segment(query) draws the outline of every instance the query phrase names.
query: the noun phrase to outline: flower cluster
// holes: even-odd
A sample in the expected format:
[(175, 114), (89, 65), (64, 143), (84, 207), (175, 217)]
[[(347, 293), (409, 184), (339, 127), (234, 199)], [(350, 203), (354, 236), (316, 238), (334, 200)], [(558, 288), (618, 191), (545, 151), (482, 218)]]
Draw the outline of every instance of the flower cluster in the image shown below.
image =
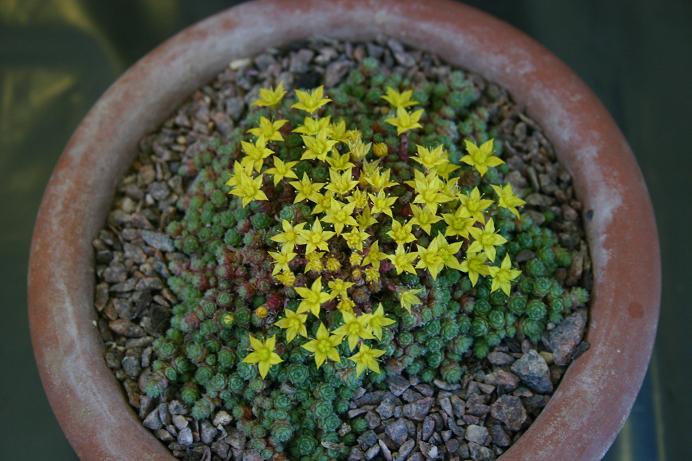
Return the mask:
[[(293, 202), (308, 204), (312, 208), (310, 218), (301, 222), (281, 219), (282, 231), (270, 238), (278, 244), (277, 251), (268, 252), (274, 263), (272, 274), (277, 281), (288, 287), (293, 287), (300, 272), (314, 277), (311, 286), (294, 286), (301, 303), (295, 311), (287, 309), (276, 325), (285, 330), (287, 343), (299, 336), (308, 337), (306, 324), (309, 314), (320, 320), (322, 305), (334, 301), (342, 317), (342, 325), (330, 332), (321, 320), (315, 336), (302, 346), (313, 354), (318, 369), (326, 360), (339, 361), (338, 346), (346, 340), (359, 374), (366, 369), (380, 371), (375, 359), (385, 352), (365, 345), (364, 340), (379, 339), (378, 328), (395, 322), (385, 316), (381, 306), (374, 312), (356, 312), (349, 291), (356, 281), (378, 282), (382, 272), (393, 271), (398, 275), (428, 273), (434, 280), (444, 268), (467, 273), (474, 287), (481, 276), (492, 278), (492, 292), (500, 290), (509, 296), (512, 283), (522, 272), (513, 268), (508, 252), (499, 264), (495, 264), (497, 250), (507, 241), (497, 230), (490, 212), (497, 208), (503, 208), (518, 216), (517, 208), (525, 203), (514, 194), (510, 185), (492, 186), (497, 200), (484, 198), (478, 188), (464, 190), (459, 183), (458, 168), (442, 145), (429, 147), (417, 145), (412, 179), (401, 183), (394, 180), (391, 170), (380, 166), (380, 157), (388, 154), (388, 145), (366, 143), (359, 130), (349, 130), (343, 120), (336, 122), (317, 113), (330, 102), (321, 86), (311, 91), (295, 90), (297, 101), (290, 107), (306, 113), (302, 123), (290, 130), (301, 135), (303, 149), (300, 162), (309, 162), (310, 170), (321, 167), (328, 169), (328, 181), (315, 181), (304, 169), (300, 178), (295, 171), (299, 161), (285, 161), (277, 152), (290, 125), (286, 119), (260, 117), (257, 126), (247, 131), (255, 140), (241, 142), (243, 157), (234, 163), (232, 173), (226, 184), (245, 206), (254, 201), (268, 201), (262, 185), (287, 183), (293, 191)], [(410, 90), (400, 92), (388, 86), (383, 98), (391, 107), (393, 114), (384, 121), (395, 128), (400, 137), (420, 127), (424, 109), (408, 110), (418, 104)], [(467, 153), (460, 161), (474, 168), (481, 177), (504, 162), (493, 153), (493, 142), (492, 138), (479, 146), (470, 140), (464, 141)], [(255, 106), (277, 107), (286, 93), (280, 84), (276, 89), (262, 89)], [(415, 290), (404, 290), (399, 294), (401, 306), (407, 310), (422, 303)], [(245, 361), (258, 364), (263, 377), (276, 359), (269, 353), (262, 361), (255, 351)], [(337, 259), (332, 250), (338, 245), (346, 245), (350, 252), (349, 258)], [(387, 241), (380, 241), (377, 228), (386, 228)], [(413, 198), (404, 206), (397, 202), (406, 194)]]

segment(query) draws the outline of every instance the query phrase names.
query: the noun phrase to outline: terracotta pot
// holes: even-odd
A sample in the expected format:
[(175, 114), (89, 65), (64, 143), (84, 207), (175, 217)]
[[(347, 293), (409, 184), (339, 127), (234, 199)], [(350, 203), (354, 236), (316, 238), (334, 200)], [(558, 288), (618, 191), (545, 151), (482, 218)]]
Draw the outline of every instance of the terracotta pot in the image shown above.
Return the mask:
[(139, 139), (166, 118), (193, 90), (216, 75), (232, 59), (254, 55), (266, 48), (317, 35), (364, 40), (385, 33), (417, 48), (425, 49), (504, 86), (541, 126), (554, 145), (559, 158), (572, 175), (584, 209), (595, 279), (588, 338), (592, 348), (572, 364), (546, 408), (521, 438), (501, 458), (506, 460), (598, 459), (605, 453), (626, 419), (644, 377), (655, 336), (660, 300), (660, 266), (658, 240), (652, 207), (642, 175), (622, 134), (597, 98), (562, 62), (533, 40), (504, 23), (467, 6), (442, 0), (420, 2), (372, 1), (271, 0), (248, 3), (230, 9), (186, 29), (140, 60), (102, 96), (71, 138), (52, 175), (39, 210), (32, 243), (29, 276), (29, 311), (33, 346), (43, 384), (58, 421), (81, 460), (173, 460), (169, 452), (140, 423), (103, 358), (103, 346), (93, 321), (94, 259), (91, 242), (105, 221), (117, 183), (135, 156)]

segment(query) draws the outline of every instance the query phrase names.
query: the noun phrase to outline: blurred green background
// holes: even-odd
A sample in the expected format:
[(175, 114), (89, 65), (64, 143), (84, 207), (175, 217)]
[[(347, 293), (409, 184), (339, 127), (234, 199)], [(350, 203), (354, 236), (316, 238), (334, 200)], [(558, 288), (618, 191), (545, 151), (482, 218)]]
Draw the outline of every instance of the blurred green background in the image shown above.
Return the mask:
[[(132, 63), (182, 28), (238, 2), (215, 0), (0, 0), (0, 267), (0, 305), (6, 310), (0, 322), (0, 360), (3, 370), (0, 382), (0, 459), (9, 461), (45, 459), (76, 460), (49, 408), (37, 375), (29, 340), (26, 309), (26, 278), (28, 253), (33, 223), (43, 190), (52, 169), (71, 133), (100, 94)], [(655, 351), (649, 372), (628, 421), (607, 456), (606, 460), (692, 460), (692, 443), (688, 434), (692, 426), (692, 398), (688, 387), (690, 380), (692, 313), (684, 289), (689, 286), (691, 247), (687, 239), (692, 219), (688, 202), (692, 199), (692, 168), (689, 120), (692, 107), (692, 1), (507, 0), (468, 2), (509, 22), (540, 41), (576, 71), (604, 102), (629, 140), (649, 186), (657, 215), (663, 260), (663, 285), (662, 312)]]

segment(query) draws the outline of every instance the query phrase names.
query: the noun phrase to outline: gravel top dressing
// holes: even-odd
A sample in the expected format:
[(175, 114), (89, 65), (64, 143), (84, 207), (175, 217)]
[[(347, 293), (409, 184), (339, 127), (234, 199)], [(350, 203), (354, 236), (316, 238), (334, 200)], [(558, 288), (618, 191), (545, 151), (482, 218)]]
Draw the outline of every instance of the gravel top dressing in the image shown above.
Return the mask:
[(588, 348), (584, 335), (592, 280), (591, 265), (571, 177), (557, 161), (550, 142), (503, 88), (393, 40), (382, 39), (364, 44), (320, 39), (233, 62), (211, 82), (195, 92), (158, 130), (141, 140), (138, 157), (120, 183), (106, 224), (94, 242), (96, 265), (95, 306), (99, 314), (98, 327), (106, 347), (105, 358), (144, 425), (181, 460), (425, 460), (492, 460), (509, 448), (544, 408), (572, 360)]

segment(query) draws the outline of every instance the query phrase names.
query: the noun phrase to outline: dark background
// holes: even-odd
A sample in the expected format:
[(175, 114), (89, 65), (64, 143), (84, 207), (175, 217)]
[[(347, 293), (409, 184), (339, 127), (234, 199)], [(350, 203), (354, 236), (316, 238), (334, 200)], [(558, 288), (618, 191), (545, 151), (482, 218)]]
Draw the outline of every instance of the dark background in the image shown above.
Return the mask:
[[(49, 408), (37, 375), (29, 340), (26, 309), (26, 274), (31, 232), (41, 194), (56, 161), (73, 130), (100, 94), (131, 64), (180, 29), (237, 2), (179, 0), (0, 0), (0, 306), (4, 311), (0, 319), (0, 459), (9, 461), (42, 459), (76, 460)], [(692, 400), (688, 385), (690, 381), (692, 308), (688, 291), (692, 252), (688, 239), (692, 217), (688, 206), (692, 197), (692, 164), (690, 148), (692, 53), (692, 1), (511, 0), (468, 2), (507, 21), (537, 39), (574, 69), (599, 96), (630, 142), (648, 184), (657, 214), (663, 263), (663, 291), (661, 317), (655, 351), (644, 385), (627, 423), (605, 459), (610, 460), (692, 460), (692, 444), (688, 432), (692, 427)]]

